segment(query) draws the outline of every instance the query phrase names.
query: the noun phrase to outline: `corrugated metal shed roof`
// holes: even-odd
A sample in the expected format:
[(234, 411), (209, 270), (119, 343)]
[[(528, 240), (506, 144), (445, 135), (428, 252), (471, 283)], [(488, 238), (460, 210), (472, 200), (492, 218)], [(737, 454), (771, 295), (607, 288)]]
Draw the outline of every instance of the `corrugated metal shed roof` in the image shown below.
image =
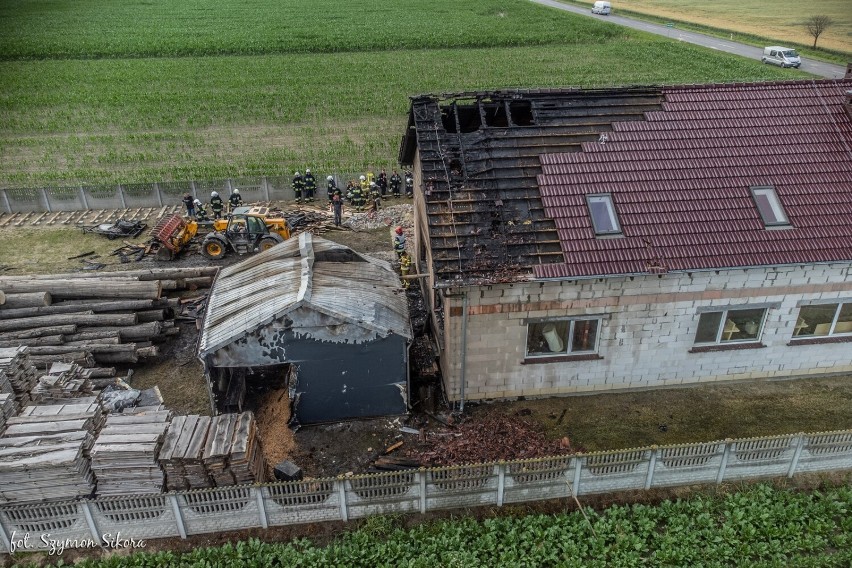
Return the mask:
[(393, 333), (411, 339), (407, 299), (399, 283), (399, 278), (388, 263), (355, 252), (342, 245), (304, 233), (221, 271), (211, 289), (198, 352), (203, 357), (262, 327), (298, 308), (305, 307), (373, 331), (380, 337)]
[[(645, 121), (615, 122), (605, 144), (584, 142), (582, 152), (541, 155), (542, 172), (537, 179), (545, 214), (555, 221), (566, 262), (533, 267), (538, 278), (562, 278), (752, 266), (793, 264), (852, 260), (852, 121), (843, 107), (846, 91), (852, 89), (852, 79), (762, 84), (664, 87), (662, 110), (645, 113)], [(586, 194), (610, 193), (623, 230), (623, 238), (595, 238), (586, 202)], [(780, 230), (766, 229), (749, 191), (752, 186), (773, 186), (792, 226)]]

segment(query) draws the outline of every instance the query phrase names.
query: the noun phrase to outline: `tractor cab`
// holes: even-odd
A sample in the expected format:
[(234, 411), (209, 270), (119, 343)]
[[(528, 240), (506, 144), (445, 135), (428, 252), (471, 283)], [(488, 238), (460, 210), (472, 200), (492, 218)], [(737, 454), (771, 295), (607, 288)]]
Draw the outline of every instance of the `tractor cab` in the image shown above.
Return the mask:
[(271, 232), (262, 217), (244, 213), (234, 213), (227, 218), (227, 225), (223, 230), (219, 230), (209, 234), (202, 244), (202, 253), (209, 258), (216, 259), (223, 257), (227, 251), (231, 250), (241, 256), (255, 252), (266, 250), (284, 240), (279, 234)]
[(257, 248), (260, 240), (269, 234), (269, 230), (263, 220), (259, 217), (243, 214), (233, 214), (229, 218), (227, 227), (225, 232), (232, 247), (237, 254), (242, 255), (252, 252)]

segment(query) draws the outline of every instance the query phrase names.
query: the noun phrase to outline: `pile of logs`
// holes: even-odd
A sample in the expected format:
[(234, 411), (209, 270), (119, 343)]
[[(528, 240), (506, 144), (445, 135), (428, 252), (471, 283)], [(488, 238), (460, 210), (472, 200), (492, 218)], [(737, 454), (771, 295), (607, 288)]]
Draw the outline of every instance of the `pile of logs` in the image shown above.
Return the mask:
[(210, 418), (196, 416), (176, 417), (172, 422), (160, 453), (159, 460), (167, 476), (168, 490), (179, 490), (264, 482), (265, 463), (261, 451), (256, 421), (252, 412), (245, 412), (240, 414), (225, 414)]
[(11, 502), (37, 501), (91, 496), (95, 485), (90, 465), (89, 452), (94, 441), (94, 436), (104, 422), (101, 406), (93, 398), (75, 399), (72, 404), (32, 406), (24, 408), (19, 416), (9, 418), (7, 428), (0, 440), (0, 500)]
[(171, 412), (167, 410), (154, 410), (123, 414), (110, 414), (91, 451), (91, 467), (97, 479), (97, 491), (99, 495), (115, 495), (160, 493), (164, 484), (164, 473), (156, 460), (171, 418)]
[(42, 369), (57, 361), (78, 363), (82, 367), (136, 363), (141, 358), (159, 355), (157, 344), (180, 332), (175, 323), (175, 309), (181, 306), (180, 298), (163, 298), (164, 292), (197, 289), (211, 286), (218, 267), (157, 269), (98, 273), (79, 273), (42, 276), (0, 276), (0, 348), (28, 346), (31, 363)]

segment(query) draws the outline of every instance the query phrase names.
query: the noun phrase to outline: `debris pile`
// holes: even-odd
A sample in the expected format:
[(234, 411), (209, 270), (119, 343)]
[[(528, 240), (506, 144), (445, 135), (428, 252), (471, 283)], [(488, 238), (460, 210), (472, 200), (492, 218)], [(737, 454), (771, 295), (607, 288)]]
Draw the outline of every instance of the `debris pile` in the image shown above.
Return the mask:
[(96, 225), (82, 227), (83, 232), (102, 235), (111, 240), (122, 237), (129, 237), (134, 238), (141, 234), (147, 227), (147, 224), (137, 219), (130, 220), (121, 218), (113, 223), (103, 223)]
[(367, 212), (354, 214), (348, 219), (343, 222), (343, 226), (358, 231), (379, 229), (377, 228), (402, 226), (406, 233), (410, 234), (414, 225), (413, 212), (413, 206), (409, 203), (393, 205), (381, 208), (378, 212)]
[(535, 425), (519, 417), (503, 415), (485, 414), (475, 419), (470, 419), (459, 424), (436, 430), (426, 431), (426, 443), (421, 445), (420, 449), (410, 448), (406, 457), (417, 459), (424, 464), (435, 466), (455, 465), (534, 458), (564, 454), (571, 450), (564, 441), (548, 439)]
[(128, 414), (110, 414), (91, 451), (91, 467), (97, 479), (97, 490), (99, 495), (145, 494), (161, 492), (164, 482), (164, 474), (158, 462), (157, 457), (166, 431), (169, 427), (171, 412), (167, 410), (132, 412)]
[(9, 418), (7, 428), (0, 440), (0, 499), (7, 502), (38, 501), (87, 497), (93, 493), (95, 482), (91, 469), (89, 457), (95, 434), (103, 424), (104, 416), (100, 405), (92, 397), (76, 400), (71, 404), (32, 406), (24, 408), (19, 416)]
[(288, 213), (287, 212), (286, 217), (292, 237), (301, 232), (309, 232), (313, 234), (322, 234), (333, 228), (333, 213), (330, 211), (322, 211), (315, 209), (299, 209)]

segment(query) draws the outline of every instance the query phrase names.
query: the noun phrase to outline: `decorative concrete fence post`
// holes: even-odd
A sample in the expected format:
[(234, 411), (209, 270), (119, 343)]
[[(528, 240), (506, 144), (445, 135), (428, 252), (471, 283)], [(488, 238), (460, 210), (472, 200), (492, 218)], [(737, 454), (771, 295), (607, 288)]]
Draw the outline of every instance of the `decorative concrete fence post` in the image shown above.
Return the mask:
[(335, 482), (336, 488), (339, 496), (340, 508), (340, 516), (342, 521), (346, 522), (349, 520), (346, 487), (346, 481), (344, 477), (339, 477)]
[(658, 453), (658, 445), (652, 445), (651, 448), (650, 462), (649, 465), (648, 472), (644, 488), (646, 490), (650, 489), (651, 485), (652, 485), (655, 467)]
[(48, 192), (46, 188), (42, 188), (41, 191), (47, 212), (52, 212), (51, 207), (51, 205)]
[(799, 433), (794, 454), (791, 461), (790, 467), (788, 471), (787, 476), (789, 478), (793, 477), (796, 469), (803, 449), (805, 438), (805, 433)]
[(171, 503), (173, 510), (177, 527), (180, 535), (182, 539), (187, 539), (187, 534), (185, 526), (181, 509), (177, 499), (177, 495), (171, 494), (167, 496)]
[(93, 539), (97, 542), (103, 547), (103, 542), (92, 515), (89, 503), (86, 501), (81, 501), (80, 504), (88, 527), (92, 535)]
[(501, 462), (495, 465), (495, 469), (498, 477), (497, 480), (497, 507), (503, 507), (505, 488), (505, 480), (506, 466), (505, 462)]
[(417, 478), (419, 486), (420, 508), (421, 515), (427, 513), (427, 474), (425, 469), (421, 468), (417, 473)]
[(725, 439), (725, 447), (716, 480), (716, 484), (720, 484), (723, 480), (729, 457), (732, 446), (735, 442), (730, 439)]

